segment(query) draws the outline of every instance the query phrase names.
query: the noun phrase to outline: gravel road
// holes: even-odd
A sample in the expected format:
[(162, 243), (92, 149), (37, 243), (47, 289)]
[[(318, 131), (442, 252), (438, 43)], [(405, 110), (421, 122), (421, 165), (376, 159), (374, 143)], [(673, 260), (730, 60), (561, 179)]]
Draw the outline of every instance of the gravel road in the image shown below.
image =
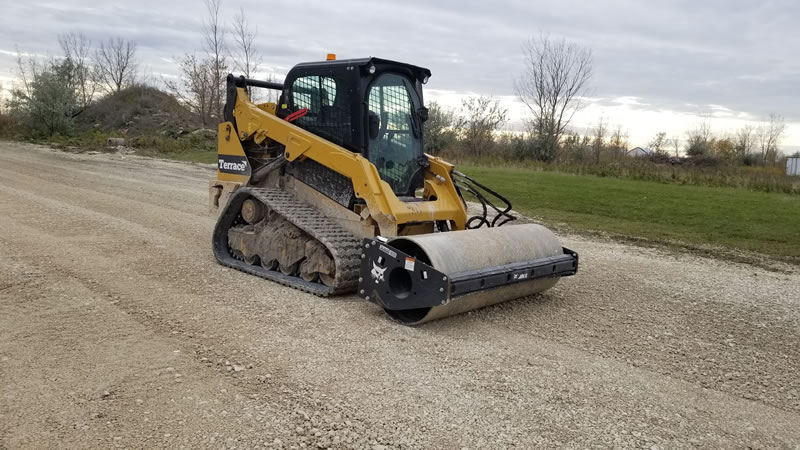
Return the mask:
[(207, 212), (206, 185), (211, 172), (205, 167), (129, 156), (70, 154), (31, 145), (0, 141), (0, 448), (90, 447), (169, 448), (356, 448), (641, 447), (800, 448), (800, 272), (773, 272), (751, 266), (571, 236), (563, 243), (581, 254), (582, 271), (544, 294), (413, 328), (392, 324), (378, 308), (353, 296), (324, 299), (301, 293), (216, 265), (209, 246), (214, 220)]

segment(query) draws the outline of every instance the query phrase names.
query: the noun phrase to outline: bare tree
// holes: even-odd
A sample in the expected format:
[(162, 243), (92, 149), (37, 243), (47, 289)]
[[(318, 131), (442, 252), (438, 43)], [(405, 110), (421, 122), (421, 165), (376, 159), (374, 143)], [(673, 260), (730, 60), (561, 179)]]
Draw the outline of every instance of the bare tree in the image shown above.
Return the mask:
[(782, 138), (786, 125), (782, 116), (775, 114), (770, 114), (769, 120), (761, 125), (758, 130), (758, 141), (761, 158), (764, 163), (770, 162), (774, 163), (778, 158), (778, 147)]
[(205, 4), (208, 16), (203, 25), (202, 47), (204, 55), (199, 57), (195, 54), (189, 53), (185, 54), (179, 63), (181, 75), (177, 80), (164, 80), (166, 87), (193, 111), (204, 126), (215, 126), (222, 118), (225, 89), (225, 83), (228, 70), (228, 59), (227, 48), (225, 44), (225, 29), (221, 23), (220, 12), (220, 0), (206, 0)]
[(242, 7), (234, 19), (233, 31), (236, 48), (234, 60), (234, 64), (235, 68), (243, 73), (246, 78), (252, 78), (259, 68), (261, 64), (261, 56), (254, 46), (254, 42), (257, 35), (257, 29), (251, 30)]
[(609, 141), (608, 147), (613, 150), (616, 156), (621, 156), (625, 154), (627, 150), (628, 144), (628, 135), (626, 131), (623, 131), (623, 128), (621, 124), (618, 124), (611, 135)]
[(113, 93), (118, 92), (125, 87), (132, 85), (136, 79), (137, 71), (136, 52), (137, 46), (135, 41), (128, 41), (121, 38), (110, 38), (106, 41), (101, 43), (94, 56), (95, 71), (98, 81), (108, 93)]
[(92, 75), (93, 71), (91, 65), (90, 56), (91, 44), (88, 38), (81, 33), (70, 32), (70, 33), (57, 35), (65, 59), (71, 62), (72, 72), (70, 82), (76, 93), (79, 109), (76, 114), (78, 114), (92, 102), (96, 93), (97, 85)]
[(670, 143), (675, 152), (675, 158), (679, 157), (679, 155), (681, 140), (679, 136), (675, 135), (670, 138)]
[(652, 150), (657, 153), (662, 153), (663, 149), (667, 143), (667, 132), (658, 132), (649, 145)]
[(713, 147), (713, 135), (710, 123), (707, 116), (697, 127), (691, 130), (687, 131), (687, 148), (686, 152), (688, 156), (698, 156), (707, 154), (711, 152)]
[(737, 131), (733, 139), (735, 152), (738, 157), (744, 157), (752, 153), (756, 143), (756, 128), (752, 125), (747, 124)]
[(205, 3), (208, 15), (203, 27), (203, 48), (208, 55), (212, 63), (210, 67), (212, 84), (211, 88), (212, 102), (213, 107), (212, 114), (217, 120), (221, 120), (223, 105), (223, 95), (225, 91), (225, 82), (228, 70), (228, 55), (225, 40), (226, 30), (221, 22), (220, 15), (221, 0), (205, 0)]
[(181, 80), (164, 80), (166, 87), (197, 116), (202, 124), (206, 126), (211, 125), (214, 119), (213, 109), (217, 106), (214, 97), (213, 61), (209, 59), (198, 59), (194, 54), (187, 54), (179, 63), (182, 76)]
[(605, 145), (605, 140), (606, 134), (608, 130), (608, 124), (604, 117), (601, 116), (596, 127), (594, 129), (592, 133), (593, 135), (592, 148), (594, 156), (595, 163), (600, 163), (600, 156)]
[(532, 37), (522, 45), (525, 61), (525, 72), (515, 83), (515, 90), (520, 99), (527, 107), (532, 115), (531, 124), (532, 131), (537, 135), (545, 146), (551, 147), (554, 153), (565, 130), (576, 112), (583, 108), (588, 83), (592, 75), (592, 52), (588, 49), (562, 39), (557, 40), (551, 39), (546, 35), (542, 35), (537, 38)]
[[(262, 61), (261, 55), (254, 44), (258, 32), (257, 28), (251, 29), (245, 15), (244, 9), (242, 7), (234, 19), (233, 28), (233, 32), (235, 44), (235, 50), (232, 58), (234, 67), (239, 71), (247, 78), (254, 78), (261, 67)], [(258, 97), (252, 88), (248, 88), (248, 93), (253, 101), (261, 100), (270, 101), (276, 101), (277, 97), (277, 92), (270, 90), (260, 90), (265, 92), (260, 92)], [(273, 77), (269, 74), (266, 78), (267, 81), (273, 81)]]
[(36, 78), (40, 69), (38, 63), (35, 58), (25, 58), (22, 51), (17, 46), (16, 49), (17, 76), (21, 84), (21, 88), (17, 89), (27, 97), (30, 97), (32, 88), (31, 84)]
[(460, 138), (463, 149), (468, 154), (474, 156), (482, 156), (490, 152), (495, 143), (494, 134), (500, 125), (506, 122), (507, 114), (507, 109), (503, 107), (498, 100), (483, 96), (466, 98), (462, 102), (461, 115), (457, 118), (455, 126)]

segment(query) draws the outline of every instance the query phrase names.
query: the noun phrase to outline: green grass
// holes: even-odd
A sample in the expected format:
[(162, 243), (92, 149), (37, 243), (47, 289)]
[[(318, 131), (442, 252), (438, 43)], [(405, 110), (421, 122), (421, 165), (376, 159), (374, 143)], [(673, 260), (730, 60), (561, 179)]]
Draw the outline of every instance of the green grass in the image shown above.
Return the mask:
[(717, 161), (713, 164), (706, 166), (696, 163), (687, 162), (677, 165), (657, 163), (641, 158), (624, 157), (616, 159), (604, 159), (599, 163), (588, 161), (558, 161), (546, 163), (530, 159), (518, 161), (511, 160), (496, 156), (489, 156), (479, 159), (468, 159), (455, 154), (450, 160), (458, 165), (500, 168), (511, 168), (581, 175), (590, 175), (641, 181), (649, 181), (669, 184), (740, 188), (755, 191), (800, 194), (800, 178), (786, 176), (785, 165), (769, 166), (747, 166), (720, 159), (707, 158), (701, 161)]
[(459, 169), (508, 197), (517, 211), (538, 218), (557, 228), (568, 228), (576, 231), (609, 233), (622, 238), (645, 239), (654, 243), (721, 246), (730, 249), (740, 249), (778, 257), (784, 260), (800, 263), (800, 196), (775, 193), (756, 192), (740, 189), (665, 184), (653, 182), (505, 168), (467, 167)]
[(200, 136), (185, 136), (178, 139), (160, 135), (148, 135), (146, 136), (139, 136), (131, 140), (131, 145), (136, 149), (136, 153), (141, 155), (183, 161), (203, 163), (215, 163), (217, 158), (216, 141)]

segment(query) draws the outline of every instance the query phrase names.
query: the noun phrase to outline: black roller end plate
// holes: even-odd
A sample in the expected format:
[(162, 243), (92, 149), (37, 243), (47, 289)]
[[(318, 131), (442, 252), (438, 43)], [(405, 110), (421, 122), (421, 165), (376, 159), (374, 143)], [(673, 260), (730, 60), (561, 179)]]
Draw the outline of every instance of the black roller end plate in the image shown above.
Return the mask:
[(376, 238), (364, 240), (361, 247), (361, 259), (358, 291), (360, 296), (389, 310), (403, 310), (433, 307), (446, 304), (450, 301), (457, 301), (458, 297), (475, 292), (533, 280), (571, 276), (578, 271), (578, 254), (567, 248), (562, 249), (562, 254), (526, 261), (447, 275)]
[(428, 265), (377, 239), (365, 239), (362, 244), (361, 260), (358, 292), (360, 296), (387, 309), (400, 310), (423, 308), (446, 304), (449, 297), (449, 280), (447, 276)]

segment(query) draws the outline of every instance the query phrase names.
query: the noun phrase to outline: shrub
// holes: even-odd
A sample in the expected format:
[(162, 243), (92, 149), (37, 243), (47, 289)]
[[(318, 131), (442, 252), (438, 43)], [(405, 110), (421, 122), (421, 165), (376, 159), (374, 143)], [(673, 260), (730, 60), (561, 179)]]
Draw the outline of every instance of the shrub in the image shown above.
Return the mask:
[(653, 163), (662, 164), (672, 163), (672, 159), (668, 153), (664, 151), (657, 151), (650, 153), (646, 158)]
[(75, 67), (70, 59), (65, 59), (59, 62), (55, 60), (47, 64), (30, 82), (27, 90), (15, 89), (12, 93), (12, 98), (9, 104), (11, 113), (32, 135), (39, 136), (68, 135), (73, 131), (73, 119), (81, 110), (77, 96), (73, 77), (75, 73)]
[(622, 178), (663, 183), (739, 188), (757, 191), (800, 194), (800, 182), (787, 176), (780, 167), (747, 167), (728, 165), (724, 161), (714, 157), (701, 158), (697, 157), (687, 159), (685, 164), (668, 164), (654, 163), (644, 158), (622, 158), (615, 160), (607, 160), (597, 164), (585, 161), (559, 160), (548, 163), (530, 160), (505, 160), (497, 156), (489, 158), (471, 158), (456, 154), (451, 160), (458, 164), (496, 167), (500, 166), (553, 171), (583, 175)]
[(456, 132), (454, 128), (455, 122), (455, 113), (451, 110), (441, 107), (437, 102), (431, 102), (428, 106), (428, 118), (425, 123), (423, 128), (424, 136), (425, 151), (433, 155), (438, 155), (452, 146), (456, 141)]
[(20, 125), (18, 121), (12, 116), (6, 113), (0, 112), (0, 137), (7, 138), (13, 138), (17, 137), (21, 134)]
[(692, 157), (688, 160), (691, 165), (698, 167), (719, 167), (723, 165), (723, 160), (715, 155), (705, 154), (699, 154)]

